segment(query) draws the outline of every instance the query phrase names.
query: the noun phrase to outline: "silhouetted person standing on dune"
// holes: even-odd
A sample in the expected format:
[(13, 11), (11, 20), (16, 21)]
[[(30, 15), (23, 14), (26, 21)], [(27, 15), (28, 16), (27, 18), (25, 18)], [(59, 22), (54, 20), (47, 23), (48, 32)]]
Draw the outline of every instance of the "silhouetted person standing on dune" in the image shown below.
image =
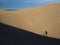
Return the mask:
[(46, 36), (47, 37), (48, 32), (46, 30), (43, 34), (43, 36)]
[(45, 32), (45, 36), (47, 36), (48, 32), (46, 30)]

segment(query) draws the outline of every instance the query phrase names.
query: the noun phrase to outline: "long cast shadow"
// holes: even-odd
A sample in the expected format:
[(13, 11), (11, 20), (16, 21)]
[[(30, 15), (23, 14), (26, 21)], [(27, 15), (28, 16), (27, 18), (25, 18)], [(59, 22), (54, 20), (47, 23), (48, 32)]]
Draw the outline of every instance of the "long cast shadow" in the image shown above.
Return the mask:
[(57, 39), (49, 37), (45, 37), (41, 35), (36, 34), (32, 32), (26, 31), (27, 30), (17, 28), (3, 23), (0, 23), (0, 45), (60, 45), (60, 39)]

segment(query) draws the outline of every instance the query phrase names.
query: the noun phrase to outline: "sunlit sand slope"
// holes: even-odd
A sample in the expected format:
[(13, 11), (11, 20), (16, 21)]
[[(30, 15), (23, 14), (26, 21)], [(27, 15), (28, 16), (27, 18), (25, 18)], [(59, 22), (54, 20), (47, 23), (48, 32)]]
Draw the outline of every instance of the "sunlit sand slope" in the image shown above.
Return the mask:
[(47, 30), (48, 32), (48, 36), (56, 38), (60, 38), (60, 4), (50, 4), (52, 5), (43, 6), (29, 9), (22, 10), (14, 11), (3, 11), (1, 12), (0, 10), (0, 21), (7, 24), (20, 28), (22, 28), (29, 31), (39, 34), (43, 35), (44, 31)]

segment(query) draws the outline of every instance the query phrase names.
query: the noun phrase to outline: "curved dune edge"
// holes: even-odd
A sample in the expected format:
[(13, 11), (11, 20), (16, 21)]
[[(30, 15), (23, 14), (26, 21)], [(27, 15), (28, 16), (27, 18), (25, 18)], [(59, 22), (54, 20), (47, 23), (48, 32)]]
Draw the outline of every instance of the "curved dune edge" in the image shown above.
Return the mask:
[[(10, 34), (13, 31), (13, 33), (12, 34), (14, 34), (15, 35), (14, 32), (15, 32), (16, 34), (19, 33), (18, 35), (22, 34), (23, 35), (23, 31), (25, 33), (24, 36), (26, 36), (27, 34), (31, 34), (30, 36), (32, 35), (35, 35), (35, 37), (38, 36), (40, 38), (42, 37), (43, 39), (46, 38), (46, 39), (52, 39), (53, 40), (59, 41), (60, 39), (57, 38), (54, 38), (54, 37), (48, 37), (48, 36), (44, 36), (44, 35), (36, 34), (36, 33), (32, 32), (3, 23), (1, 21), (0, 26), (2, 30), (0, 30), (2, 32), (5, 31), (7, 33), (7, 31), (10, 32), (8, 34)], [(27, 36), (28, 37), (30, 38), (29, 36)], [(17, 32), (14, 31), (17, 31)], [(11, 30), (11, 29), (13, 29)], [(22, 32), (20, 33), (20, 32)], [(4, 35), (4, 33), (3, 34)], [(28, 33), (26, 34), (26, 33)], [(10, 35), (10, 36), (12, 36)], [(33, 37), (33, 36), (32, 37)], [(45, 41), (46, 41), (46, 40)]]
[(47, 30), (48, 32), (48, 36), (56, 38), (60, 38), (60, 4), (51, 4), (51, 5), (40, 7), (28, 9), (24, 10), (13, 11), (7, 12), (9, 11), (4, 11), (0, 10), (0, 21), (7, 24), (20, 28), (33, 32), (39, 34), (43, 35), (44, 31)]

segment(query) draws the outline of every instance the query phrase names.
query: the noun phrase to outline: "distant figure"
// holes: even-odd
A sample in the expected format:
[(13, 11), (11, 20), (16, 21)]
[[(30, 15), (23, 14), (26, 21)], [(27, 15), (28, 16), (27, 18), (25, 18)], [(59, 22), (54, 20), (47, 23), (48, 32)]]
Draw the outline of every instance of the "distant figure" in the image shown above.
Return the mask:
[(45, 36), (47, 36), (48, 32), (46, 30), (45, 32)]

